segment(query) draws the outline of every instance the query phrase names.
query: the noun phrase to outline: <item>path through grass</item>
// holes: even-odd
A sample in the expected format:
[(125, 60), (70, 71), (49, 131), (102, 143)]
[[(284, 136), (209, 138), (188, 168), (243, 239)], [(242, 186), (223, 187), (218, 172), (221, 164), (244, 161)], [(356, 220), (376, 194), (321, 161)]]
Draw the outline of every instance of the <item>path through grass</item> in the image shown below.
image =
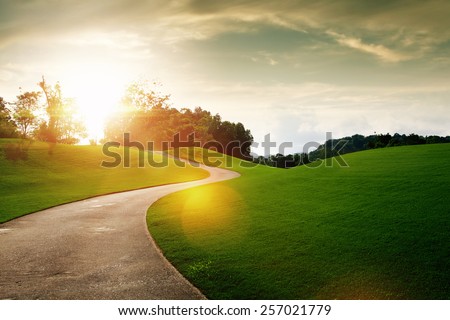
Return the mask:
[(314, 169), (303, 167), (287, 170), (262, 167), (247, 169), (233, 166), (242, 174), (241, 178), (176, 193), (160, 199), (148, 212), (149, 229), (166, 256), (184, 275), (212, 299), (450, 299), (450, 197), (450, 144), (400, 147), (373, 150), (345, 155), (350, 168), (322, 167)]
[[(203, 170), (189, 166), (183, 168), (175, 166), (172, 159), (168, 160), (169, 165), (162, 168), (154, 168), (147, 165), (143, 168), (138, 168), (138, 150), (133, 148), (130, 151), (131, 157), (130, 168), (124, 168), (122, 164), (116, 168), (105, 168), (101, 167), (102, 160), (110, 162), (115, 159), (102, 155), (102, 146), (80, 146), (56, 145), (51, 156), (48, 152), (49, 148), (48, 144), (35, 142), (28, 148), (27, 159), (7, 160), (4, 152), (6, 145), (17, 145), (19, 141), (13, 140), (0, 139), (0, 223), (22, 215), (56, 205), (97, 195), (158, 185), (206, 178), (209, 174)], [(154, 155), (155, 161), (160, 162), (163, 157), (159, 155)], [(112, 151), (118, 151), (123, 154), (123, 149), (112, 149)]]

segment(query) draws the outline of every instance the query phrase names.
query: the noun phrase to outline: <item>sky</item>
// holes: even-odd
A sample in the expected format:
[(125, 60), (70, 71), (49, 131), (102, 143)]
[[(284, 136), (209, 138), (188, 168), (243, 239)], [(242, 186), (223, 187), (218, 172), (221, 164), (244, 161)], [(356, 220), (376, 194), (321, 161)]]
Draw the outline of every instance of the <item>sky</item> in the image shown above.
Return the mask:
[(170, 94), (173, 106), (178, 108), (198, 106), (221, 115), (223, 119), (242, 123), (251, 130), (256, 142), (261, 142), (268, 133), (276, 143), (293, 142), (293, 148), (286, 153), (301, 151), (304, 144), (310, 141), (323, 142), (328, 131), (336, 138), (358, 133), (366, 135), (377, 133), (415, 133), (425, 135), (450, 135), (450, 0), (400, 0), (384, 1), (342, 0), (252, 1), (233, 0), (223, 1), (189, 0), (170, 1), (120, 0), (0, 0), (0, 96), (13, 101), (20, 88), (24, 91), (39, 90), (37, 85), (43, 74), (49, 83), (60, 83), (65, 94), (76, 99), (86, 118), (91, 135), (98, 135), (104, 115), (110, 113), (122, 95), (127, 84), (140, 78), (162, 83), (161, 92)]

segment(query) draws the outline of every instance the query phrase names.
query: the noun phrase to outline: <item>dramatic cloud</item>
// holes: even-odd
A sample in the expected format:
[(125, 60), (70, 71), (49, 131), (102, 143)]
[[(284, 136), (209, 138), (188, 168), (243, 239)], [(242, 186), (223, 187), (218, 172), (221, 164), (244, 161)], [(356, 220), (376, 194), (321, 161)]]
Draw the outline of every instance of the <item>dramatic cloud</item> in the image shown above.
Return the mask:
[(102, 88), (100, 94), (118, 93), (122, 85), (138, 77), (157, 79), (163, 83), (178, 107), (200, 105), (231, 120), (245, 122), (258, 135), (270, 132), (282, 139), (297, 135), (299, 139), (323, 136), (323, 131), (332, 130), (339, 134), (365, 133), (402, 130), (423, 133), (449, 134), (450, 108), (450, 0), (390, 0), (372, 1), (350, 0), (246, 0), (215, 1), (205, 0), (100, 0), (94, 1), (72, 0), (17, 0), (0, 2), (0, 95), (12, 99), (17, 93), (18, 87), (36, 90), (36, 83), (44, 73), (52, 82), (60, 80), (68, 91)]
[(371, 54), (375, 55), (382, 60), (388, 62), (398, 62), (412, 59), (413, 57), (408, 55), (396, 52), (382, 45), (369, 44), (363, 43), (361, 39), (348, 37), (331, 31), (326, 32), (335, 38), (337, 42), (345, 46)]
[(448, 39), (450, 22), (447, 14), (450, 9), (450, 4), (447, 0), (431, 1), (368, 1), (352, 0), (305, 1), (291, 0), (280, 2), (263, 0), (255, 1), (229, 1), (225, 2), (197, 0), (190, 1), (182, 0), (175, 1), (117, 0), (77, 1), (73, 0), (57, 1), (38, 0), (32, 1), (21, 0), (2, 4), (0, 16), (2, 20), (2, 38), (14, 37), (26, 34), (43, 35), (64, 32), (68, 29), (79, 30), (94, 28), (113, 30), (135, 29), (145, 32), (149, 29), (159, 29), (163, 35), (181, 40), (185, 37), (206, 38), (225, 32), (245, 32), (257, 28), (259, 24), (269, 24), (300, 31), (314, 28), (326, 30), (330, 29), (346, 34), (350, 31), (357, 32), (397, 32), (404, 29), (405, 41), (413, 39), (416, 35), (422, 33), (434, 39)]

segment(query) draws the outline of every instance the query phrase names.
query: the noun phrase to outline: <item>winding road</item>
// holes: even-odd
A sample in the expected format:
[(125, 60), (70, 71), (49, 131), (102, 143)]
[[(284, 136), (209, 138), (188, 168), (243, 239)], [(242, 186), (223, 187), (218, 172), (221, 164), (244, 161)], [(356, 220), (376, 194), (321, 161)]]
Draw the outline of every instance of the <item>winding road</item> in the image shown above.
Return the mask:
[(197, 186), (239, 177), (238, 173), (222, 169), (200, 166), (210, 172), (210, 176), (202, 180), (154, 187), (102, 196), (55, 207), (22, 217), (0, 225), (0, 299), (205, 299), (198, 289), (194, 287), (164, 258), (148, 232), (146, 224), (146, 212), (149, 206), (161, 197), (177, 191)]

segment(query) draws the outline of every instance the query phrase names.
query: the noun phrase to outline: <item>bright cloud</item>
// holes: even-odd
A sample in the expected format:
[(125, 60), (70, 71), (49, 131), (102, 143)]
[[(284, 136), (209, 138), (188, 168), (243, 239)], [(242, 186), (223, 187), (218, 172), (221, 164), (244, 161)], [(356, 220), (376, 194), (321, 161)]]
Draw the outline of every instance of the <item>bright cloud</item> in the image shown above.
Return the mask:
[(341, 44), (350, 48), (358, 50), (366, 53), (374, 55), (379, 58), (383, 61), (388, 62), (397, 62), (409, 60), (413, 58), (413, 56), (404, 54), (402, 53), (396, 52), (382, 45), (372, 44), (368, 44), (364, 43), (361, 39), (356, 38), (348, 37), (344, 35), (336, 33), (332, 31), (327, 31), (327, 33), (335, 38), (337, 42)]
[[(301, 141), (315, 137), (323, 139), (325, 130), (342, 134), (401, 131), (447, 135), (450, 121), (450, 59), (450, 2), (446, 0), (422, 1), (405, 0), (389, 1), (331, 0), (318, 1), (300, 0), (273, 1), (265, 0), (232, 0), (228, 1), (186, 0), (169, 1), (157, 0), (103, 0), (91, 1), (75, 0), (53, 1), (44, 0), (24, 1), (2, 1), (0, 8), (0, 95), (13, 100), (20, 86), (26, 90), (38, 90), (36, 84), (43, 74), (51, 82), (60, 81), (67, 93), (82, 89), (71, 84), (84, 82), (92, 97), (97, 91), (119, 97), (122, 84), (140, 77), (160, 80), (171, 95), (175, 106), (180, 107), (199, 105), (233, 121), (241, 121), (258, 136), (270, 132), (279, 139)], [(104, 103), (99, 98), (94, 104)]]

